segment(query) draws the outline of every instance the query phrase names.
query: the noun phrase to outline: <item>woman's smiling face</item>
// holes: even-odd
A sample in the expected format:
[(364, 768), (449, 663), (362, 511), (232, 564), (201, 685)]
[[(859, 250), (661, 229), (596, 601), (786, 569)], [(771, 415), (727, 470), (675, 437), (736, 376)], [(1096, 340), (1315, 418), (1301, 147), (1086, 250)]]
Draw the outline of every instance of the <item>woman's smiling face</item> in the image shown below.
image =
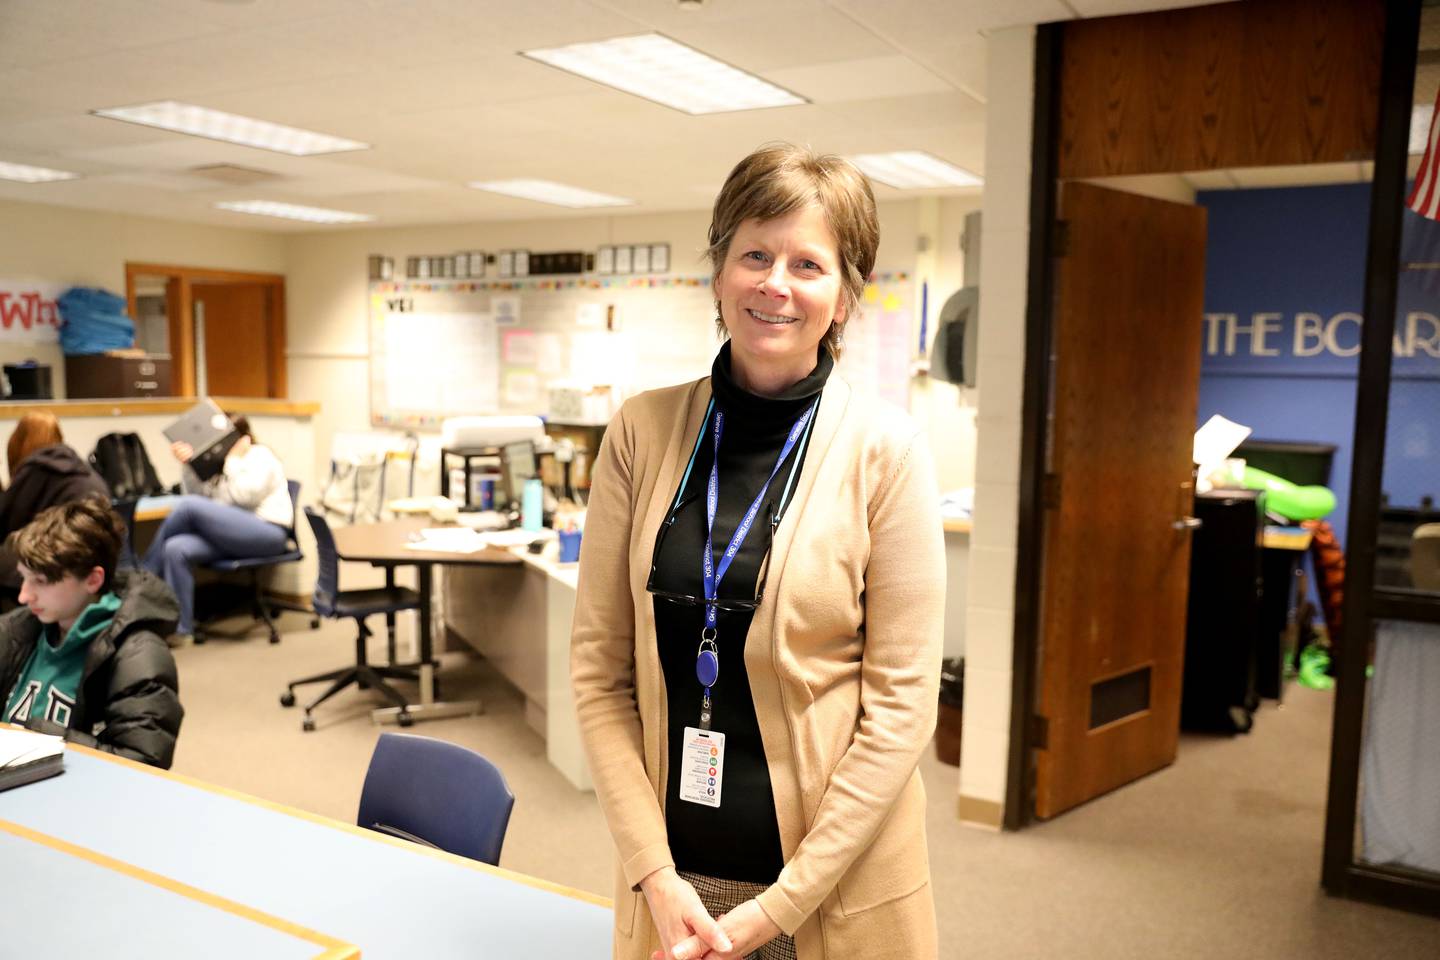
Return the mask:
[(815, 367), (818, 346), (834, 322), (844, 323), (843, 288), (837, 242), (819, 205), (810, 205), (770, 220), (747, 219), (739, 225), (730, 243), (715, 291), (722, 318), (732, 341), (732, 365), (742, 386), (748, 381), (795, 383)]

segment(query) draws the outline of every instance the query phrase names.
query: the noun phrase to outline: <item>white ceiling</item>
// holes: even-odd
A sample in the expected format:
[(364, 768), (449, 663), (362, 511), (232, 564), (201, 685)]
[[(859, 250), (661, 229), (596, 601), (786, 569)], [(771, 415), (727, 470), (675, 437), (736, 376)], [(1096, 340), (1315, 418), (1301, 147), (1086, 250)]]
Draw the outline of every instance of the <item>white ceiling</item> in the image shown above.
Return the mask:
[[(252, 0), (0, 0), (0, 160), (80, 172), (80, 180), (31, 185), (0, 181), (0, 197), (266, 230), (328, 229), (216, 210), (217, 200), (267, 199), (371, 213), (385, 225), (574, 216), (571, 210), (469, 190), (466, 181), (523, 177), (551, 179), (636, 200), (635, 212), (705, 208), (734, 161), (761, 142), (783, 138), (840, 154), (922, 149), (984, 175), (985, 32), (998, 27), (1189, 5), (1190, 0), (707, 0), (699, 10), (683, 10), (673, 0)], [(656, 30), (809, 98), (807, 106), (693, 117), (518, 57), (517, 51)], [(373, 149), (304, 159), (92, 117), (89, 110), (170, 98), (371, 143)], [(194, 174), (192, 169), (228, 163), (275, 174), (275, 179), (241, 188)], [(881, 200), (912, 194), (876, 185)]]

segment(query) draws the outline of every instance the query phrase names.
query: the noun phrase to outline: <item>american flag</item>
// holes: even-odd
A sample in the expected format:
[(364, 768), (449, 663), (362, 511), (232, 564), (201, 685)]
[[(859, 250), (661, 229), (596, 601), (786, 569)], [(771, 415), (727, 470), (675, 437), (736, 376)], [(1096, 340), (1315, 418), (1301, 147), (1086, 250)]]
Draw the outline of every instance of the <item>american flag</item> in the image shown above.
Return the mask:
[(1440, 91), (1437, 91), (1437, 103), (1431, 116), (1424, 154), (1411, 191), (1406, 201), (1407, 207), (1424, 217), (1434, 220), (1440, 220), (1440, 168), (1440, 150), (1437, 146), (1437, 136), (1440, 132), (1440, 125), (1436, 125), (1440, 117)]

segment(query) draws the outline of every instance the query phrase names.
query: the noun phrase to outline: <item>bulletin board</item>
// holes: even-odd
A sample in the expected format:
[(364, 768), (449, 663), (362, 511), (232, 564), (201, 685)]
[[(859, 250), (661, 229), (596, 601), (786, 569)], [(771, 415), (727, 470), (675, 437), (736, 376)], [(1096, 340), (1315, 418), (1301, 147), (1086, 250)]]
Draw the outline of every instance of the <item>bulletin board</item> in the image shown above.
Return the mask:
[[(549, 387), (553, 382), (614, 383), (623, 396), (708, 375), (719, 341), (714, 328), (715, 306), (708, 275), (598, 278), (531, 278), (522, 280), (373, 282), (370, 286), (370, 411), (373, 426), (437, 430), (445, 417), (478, 414), (546, 414)], [(876, 275), (866, 287), (859, 317), (848, 325), (844, 354), (837, 370), (856, 388), (908, 408), (915, 304), (913, 276), (899, 273)]]

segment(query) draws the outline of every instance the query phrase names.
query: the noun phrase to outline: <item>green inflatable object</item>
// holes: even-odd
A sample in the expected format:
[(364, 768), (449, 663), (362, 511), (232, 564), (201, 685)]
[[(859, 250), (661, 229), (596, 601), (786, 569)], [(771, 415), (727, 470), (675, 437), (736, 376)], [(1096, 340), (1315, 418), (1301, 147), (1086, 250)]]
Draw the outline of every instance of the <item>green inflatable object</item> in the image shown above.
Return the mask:
[(1335, 495), (1329, 488), (1317, 485), (1301, 486), (1262, 470), (1247, 465), (1244, 469), (1243, 483), (1246, 488), (1266, 491), (1266, 509), (1294, 521), (1321, 519), (1333, 512), (1336, 504)]

